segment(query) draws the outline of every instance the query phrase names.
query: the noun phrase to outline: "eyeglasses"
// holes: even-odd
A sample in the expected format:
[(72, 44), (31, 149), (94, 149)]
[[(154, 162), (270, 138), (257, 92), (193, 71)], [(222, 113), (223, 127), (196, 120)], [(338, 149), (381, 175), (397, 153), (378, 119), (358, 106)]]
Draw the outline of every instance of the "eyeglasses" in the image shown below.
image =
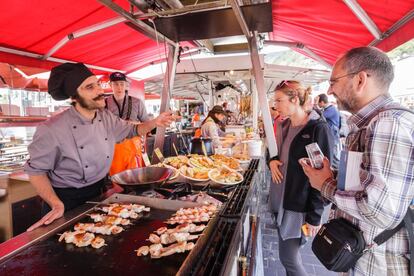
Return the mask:
[[(297, 89), (293, 86), (292, 85), (289, 80), (283, 80), (276, 86), (275, 90), (280, 90), (284, 87), (286, 86), (292, 90), (288, 91), (284, 91), (290, 93), (290, 97), (294, 97), (298, 95), (298, 93)], [(295, 82), (294, 80), (293, 82)]]
[(276, 86), (276, 90), (278, 90), (284, 87), (285, 86), (287, 86), (292, 89), (295, 90), (295, 89), (291, 84), (290, 85), (288, 80), (283, 80)]
[[(362, 71), (357, 71), (359, 72), (354, 72), (343, 75), (342, 76), (331, 79), (329, 81), (330, 86), (332, 86), (337, 82), (338, 82), (339, 79), (346, 77), (355, 75), (361, 72)], [(369, 73), (368, 75), (367, 73), (367, 77), (370, 77)]]

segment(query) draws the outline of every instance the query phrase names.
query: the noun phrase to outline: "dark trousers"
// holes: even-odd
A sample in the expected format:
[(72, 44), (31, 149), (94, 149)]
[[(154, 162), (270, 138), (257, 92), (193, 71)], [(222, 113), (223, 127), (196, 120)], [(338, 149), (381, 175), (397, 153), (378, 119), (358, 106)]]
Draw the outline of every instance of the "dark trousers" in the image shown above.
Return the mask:
[[(105, 182), (106, 178), (105, 178), (91, 185), (87, 186), (83, 188), (57, 188), (53, 187), (54, 190), (59, 199), (62, 201), (65, 207), (65, 212), (75, 208), (83, 204), (87, 201), (97, 197), (103, 193), (105, 188)], [(51, 209), (49, 205), (45, 202), (43, 202), (42, 207), (42, 216), (48, 213)]]
[(286, 271), (287, 276), (303, 276), (308, 275), (303, 266), (301, 257), (299, 251), (301, 244), (301, 238), (296, 238), (292, 239), (282, 240), (279, 234), (279, 256), (280, 260), (284, 267)]

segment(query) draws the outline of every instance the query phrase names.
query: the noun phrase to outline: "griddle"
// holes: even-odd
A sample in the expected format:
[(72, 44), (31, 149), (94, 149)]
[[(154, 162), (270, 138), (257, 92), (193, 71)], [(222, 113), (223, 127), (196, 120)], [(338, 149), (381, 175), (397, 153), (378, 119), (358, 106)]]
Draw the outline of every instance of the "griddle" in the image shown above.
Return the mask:
[[(63, 242), (58, 242), (58, 232), (50, 235), (0, 263), (0, 275), (4, 276), (9, 275), (85, 275), (176, 275), (190, 253), (179, 253), (158, 259), (152, 259), (148, 256), (137, 257), (134, 251), (142, 246), (152, 244), (147, 239), (151, 233), (160, 227), (167, 225), (162, 222), (170, 217), (176, 211), (170, 210), (165, 210), (160, 203), (162, 210), (151, 207), (151, 211), (140, 218), (132, 221), (133, 225), (123, 226), (126, 230), (117, 235), (103, 236), (108, 245), (98, 249), (87, 247), (79, 248), (74, 245)], [(80, 219), (61, 229), (60, 233), (73, 229), (74, 224), (78, 222), (93, 222), (84, 214)], [(129, 199), (133, 196), (117, 195), (116, 199)], [(175, 210), (180, 202), (170, 202)], [(144, 199), (144, 203), (154, 202), (154, 199)], [(202, 245), (198, 243), (193, 251)]]

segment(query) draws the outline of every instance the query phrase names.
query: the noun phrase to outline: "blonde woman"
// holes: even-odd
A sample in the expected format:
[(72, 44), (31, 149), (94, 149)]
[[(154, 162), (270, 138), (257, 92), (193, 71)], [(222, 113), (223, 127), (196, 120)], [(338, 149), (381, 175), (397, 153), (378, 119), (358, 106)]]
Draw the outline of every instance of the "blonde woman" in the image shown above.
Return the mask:
[(324, 207), (321, 195), (318, 191), (312, 188), (298, 161), (302, 158), (307, 156), (305, 146), (314, 142), (318, 143), (325, 156), (331, 158), (331, 144), (328, 124), (315, 112), (310, 112), (309, 104), (311, 88), (304, 88), (299, 81), (282, 81), (276, 88), (274, 97), (275, 103), (274, 108), (286, 119), (278, 123), (276, 137), (278, 149), (278, 155), (273, 157), (269, 162), (273, 182), (270, 189), (270, 204), (276, 218), (276, 224), (279, 235), (279, 253), (280, 259), (288, 275), (307, 275), (302, 264), (299, 252), (303, 235), (314, 236), (318, 231)]

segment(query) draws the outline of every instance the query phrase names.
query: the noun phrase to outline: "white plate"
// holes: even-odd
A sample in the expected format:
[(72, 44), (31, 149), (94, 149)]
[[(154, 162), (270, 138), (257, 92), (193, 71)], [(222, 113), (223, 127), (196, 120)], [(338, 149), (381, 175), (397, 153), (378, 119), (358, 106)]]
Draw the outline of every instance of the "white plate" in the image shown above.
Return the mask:
[(211, 169), (208, 174), (210, 179), (211, 180), (216, 183), (218, 183), (224, 185), (233, 185), (238, 184), (242, 182), (243, 182), (244, 178), (241, 174), (233, 170), (230, 170), (233, 172), (237, 174), (241, 179), (241, 180), (237, 182), (233, 182), (229, 183), (216, 180), (211, 176), (219, 172), (219, 169)]

